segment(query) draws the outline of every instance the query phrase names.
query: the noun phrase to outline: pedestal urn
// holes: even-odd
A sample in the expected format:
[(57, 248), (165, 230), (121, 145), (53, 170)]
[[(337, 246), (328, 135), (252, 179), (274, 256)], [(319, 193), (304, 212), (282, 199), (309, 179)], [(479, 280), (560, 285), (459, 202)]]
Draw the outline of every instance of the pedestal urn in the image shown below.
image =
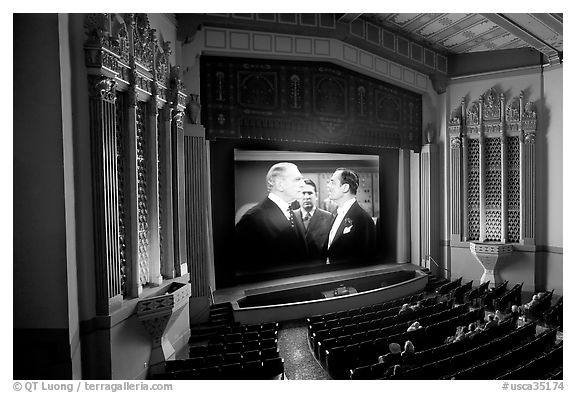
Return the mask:
[(502, 282), (502, 281), (499, 275), (499, 269), (501, 268), (502, 264), (512, 253), (515, 249), (510, 245), (499, 243), (470, 243), (470, 250), (472, 254), (484, 269), (484, 272), (480, 280), (480, 284), (490, 280), (490, 287), (493, 287)]
[(175, 350), (169, 340), (164, 337), (164, 334), (174, 322), (188, 303), (191, 292), (191, 288), (189, 283), (182, 283), (174, 282), (167, 287), (161, 294), (146, 298), (139, 301), (137, 307), (137, 316), (153, 339), (152, 349), (150, 359), (150, 366), (163, 362), (174, 354)]

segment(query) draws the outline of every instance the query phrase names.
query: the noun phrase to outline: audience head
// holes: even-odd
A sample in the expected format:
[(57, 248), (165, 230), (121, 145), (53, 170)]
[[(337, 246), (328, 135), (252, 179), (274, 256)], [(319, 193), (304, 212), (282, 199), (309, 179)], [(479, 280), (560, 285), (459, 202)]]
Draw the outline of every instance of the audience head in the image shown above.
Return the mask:
[(487, 317), (488, 321), (489, 322), (490, 322), (494, 320), (495, 316), (494, 314), (490, 313), (490, 315), (489, 313)]
[(474, 324), (473, 322), (469, 324), (468, 327), (468, 331), (473, 332), (476, 328), (475, 322)]
[(401, 349), (402, 351), (400, 344), (396, 343), (390, 343), (389, 346), (389, 350), (391, 354), (397, 354), (401, 353)]
[(519, 311), (519, 307), (516, 305), (512, 305), (511, 310), (511, 312), (516, 313), (520, 312)]
[(404, 352), (402, 353), (406, 353), (411, 354), (415, 352), (415, 348), (413, 344), (410, 340), (406, 340), (405, 343), (404, 348)]

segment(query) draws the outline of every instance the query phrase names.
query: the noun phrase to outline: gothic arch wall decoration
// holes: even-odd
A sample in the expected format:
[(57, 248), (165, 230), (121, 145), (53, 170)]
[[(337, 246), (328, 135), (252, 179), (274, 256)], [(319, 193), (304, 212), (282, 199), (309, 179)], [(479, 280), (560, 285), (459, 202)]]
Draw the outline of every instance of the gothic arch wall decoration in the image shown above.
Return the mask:
[(504, 94), (490, 88), (474, 102), (468, 103), (463, 98), (460, 106), (452, 112), (448, 125), (450, 141), (451, 231), (451, 241), (513, 243), (534, 245), (535, 191), (535, 148), (537, 117), (534, 103), (525, 101), (523, 92), (517, 97), (510, 98), (507, 102)]

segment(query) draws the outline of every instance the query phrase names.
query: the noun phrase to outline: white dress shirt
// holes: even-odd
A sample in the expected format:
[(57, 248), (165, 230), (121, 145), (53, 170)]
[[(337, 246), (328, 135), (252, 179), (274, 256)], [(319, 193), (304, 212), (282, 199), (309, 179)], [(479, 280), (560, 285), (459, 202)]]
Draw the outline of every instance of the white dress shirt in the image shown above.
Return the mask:
[(337, 216), (332, 226), (329, 235), (328, 249), (333, 241), (336, 233), (344, 218), (347, 213), (356, 200), (356, 198), (352, 198), (344, 203), (337, 208)]

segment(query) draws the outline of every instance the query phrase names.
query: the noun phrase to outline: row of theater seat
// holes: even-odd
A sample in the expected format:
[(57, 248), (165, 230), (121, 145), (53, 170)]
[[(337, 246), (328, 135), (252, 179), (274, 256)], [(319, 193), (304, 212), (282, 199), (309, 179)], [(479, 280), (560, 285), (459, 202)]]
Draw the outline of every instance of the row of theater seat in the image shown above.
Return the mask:
[[(427, 364), (433, 363), (439, 360), (453, 356), (503, 336), (513, 330), (514, 326), (510, 320), (488, 330), (482, 331), (475, 336), (473, 340), (463, 340), (444, 344), (421, 351), (417, 351), (410, 359), (409, 364), (410, 367), (416, 367)], [(375, 361), (371, 364), (357, 367), (350, 370), (350, 379), (378, 379), (382, 378), (384, 374), (392, 365), (388, 363), (376, 363)]]
[[(313, 342), (313, 348), (318, 359), (324, 362), (325, 351), (332, 348), (340, 345), (347, 344), (394, 335), (407, 331), (408, 327), (415, 321), (419, 321), (422, 326), (428, 326), (457, 316), (465, 313), (469, 310), (465, 304), (454, 308), (448, 308), (444, 302), (428, 308), (433, 312), (428, 315), (424, 314), (419, 316), (412, 314), (420, 314), (416, 312), (406, 315), (410, 316), (407, 322), (401, 322), (379, 328), (363, 331), (358, 327), (352, 326), (351, 333), (347, 334), (344, 328), (341, 332), (336, 328), (331, 329), (326, 336), (320, 330), (315, 336)], [(413, 334), (417, 342), (419, 333), (423, 335), (423, 329), (419, 332)], [(437, 307), (442, 305), (446, 307)]]
[(283, 359), (279, 356), (278, 347), (278, 322), (247, 325), (234, 324), (223, 329), (220, 335), (210, 338), (207, 345), (194, 346), (189, 348), (189, 358), (185, 359), (171, 360), (165, 362), (163, 371), (152, 376), (157, 379), (161, 378), (170, 379), (269, 379), (279, 377), (283, 378)]
[(546, 325), (550, 327), (556, 327), (562, 330), (563, 326), (563, 297), (560, 297), (556, 302), (556, 303), (543, 313), (543, 318)]
[(382, 303), (355, 308), (352, 309), (311, 316), (307, 318), (307, 324), (310, 325), (316, 322), (334, 320), (346, 317), (353, 317), (357, 315), (364, 315), (368, 313), (377, 312), (383, 310), (388, 310), (394, 308), (399, 309), (400, 305), (414, 303), (423, 298), (424, 292), (412, 295)]
[(377, 356), (387, 353), (389, 344), (393, 342), (399, 343), (403, 343), (407, 340), (413, 341), (418, 347), (431, 347), (439, 345), (444, 341), (447, 332), (455, 331), (456, 327), (469, 324), (483, 318), (484, 309), (477, 309), (455, 317), (436, 323), (425, 328), (407, 332), (399, 333), (391, 336), (368, 340), (357, 343), (339, 346), (333, 348), (326, 351), (325, 360), (327, 370), (332, 377), (336, 379), (347, 379), (349, 376), (349, 370), (356, 367), (372, 363)]
[(262, 350), (253, 350), (242, 352), (226, 352), (221, 354), (193, 357), (185, 359), (171, 360), (166, 361), (165, 366), (165, 371), (172, 372), (206, 367), (219, 366), (232, 363), (240, 363), (248, 361), (272, 359), (280, 356), (276, 347)]
[[(501, 354), (509, 352), (525, 346), (526, 344), (534, 342), (535, 325), (528, 325), (523, 328), (514, 330), (504, 336), (479, 346), (446, 358), (436, 360), (432, 362), (405, 371), (399, 379), (456, 379), (465, 375), (463, 371), (471, 369), (483, 363), (501, 356)], [(538, 340), (539, 343), (546, 343), (551, 346), (554, 342), (555, 336), (547, 333)]]
[(268, 329), (270, 330), (254, 331), (249, 331), (241, 333), (225, 333), (209, 338), (209, 344), (223, 344), (239, 342), (238, 343), (249, 341), (271, 339), (276, 339), (278, 332), (276, 329)]
[(210, 343), (206, 346), (194, 346), (189, 349), (189, 358), (213, 355), (220, 355), (229, 352), (243, 352), (257, 350), (261, 351), (271, 349), (277, 349), (277, 339), (273, 338), (268, 339), (239, 342), (213, 343)]
[(353, 316), (345, 316), (333, 319), (314, 322), (309, 322), (308, 327), (308, 333), (310, 337), (319, 331), (349, 325), (359, 326), (359, 330), (367, 330), (378, 327), (383, 327), (402, 322), (408, 321), (412, 315), (425, 315), (428, 313), (433, 313), (440, 309), (447, 307), (447, 302), (439, 305), (436, 302), (436, 297), (432, 297), (422, 302), (422, 309), (413, 312), (409, 314), (398, 315), (400, 307), (396, 307), (377, 311), (372, 311)]
[(508, 370), (494, 379), (502, 380), (532, 380), (555, 379), (563, 379), (562, 375), (563, 361), (563, 341), (560, 341), (549, 350), (530, 359), (526, 362), (514, 368)]
[(280, 357), (276, 357), (270, 359), (245, 361), (205, 367), (185, 370), (169, 371), (152, 375), (152, 379), (181, 380), (220, 380), (224, 379), (235, 380), (240, 380), (245, 379), (250, 380), (273, 379), (284, 379), (284, 360)]
[[(444, 378), (447, 379), (494, 379), (502, 373), (517, 367), (528, 359), (536, 356), (548, 350), (554, 346), (556, 339), (556, 329), (551, 329), (539, 335), (534, 339), (514, 348), (503, 351), (498, 355), (453, 374)], [(455, 359), (456, 364), (460, 367), (462, 362), (458, 363), (459, 359)]]

